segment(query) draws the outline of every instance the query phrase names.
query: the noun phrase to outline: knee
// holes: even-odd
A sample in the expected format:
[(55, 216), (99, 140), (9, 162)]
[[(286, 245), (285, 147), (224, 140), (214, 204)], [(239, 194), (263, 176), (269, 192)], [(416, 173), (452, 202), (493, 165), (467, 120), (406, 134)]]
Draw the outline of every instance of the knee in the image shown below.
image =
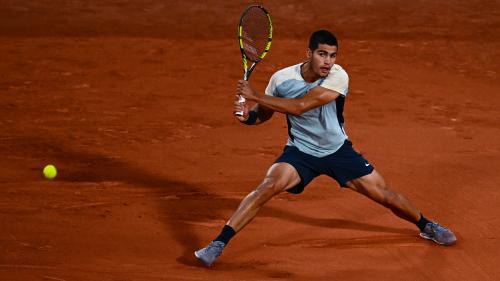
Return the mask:
[(277, 181), (272, 177), (265, 177), (264, 179), (259, 185), (256, 190), (257, 191), (260, 193), (273, 193), (277, 186)]
[(275, 195), (276, 191), (277, 184), (276, 180), (271, 177), (266, 177), (253, 192), (256, 197), (263, 199), (268, 199)]

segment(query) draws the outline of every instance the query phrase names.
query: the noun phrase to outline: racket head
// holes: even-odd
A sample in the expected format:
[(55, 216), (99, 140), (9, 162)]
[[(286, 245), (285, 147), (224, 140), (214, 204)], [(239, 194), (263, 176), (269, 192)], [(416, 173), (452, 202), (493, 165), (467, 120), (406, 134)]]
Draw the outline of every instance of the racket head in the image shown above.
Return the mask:
[(245, 72), (248, 70), (248, 66), (247, 61), (253, 62), (254, 65), (265, 57), (271, 46), (273, 29), (271, 17), (268, 11), (261, 5), (249, 5), (243, 12), (240, 18), (238, 29), (238, 36), (240, 49), (243, 60), (243, 65)]

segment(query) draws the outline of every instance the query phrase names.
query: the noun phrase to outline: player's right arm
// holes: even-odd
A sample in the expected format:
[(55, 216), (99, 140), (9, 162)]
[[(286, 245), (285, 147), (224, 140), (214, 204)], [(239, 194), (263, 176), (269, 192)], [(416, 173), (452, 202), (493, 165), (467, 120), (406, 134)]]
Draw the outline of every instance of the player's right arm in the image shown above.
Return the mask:
[(262, 105), (256, 104), (250, 109), (246, 102), (241, 104), (239, 101), (239, 97), (237, 94), (234, 103), (233, 113), (238, 112), (243, 112), (243, 116), (234, 115), (241, 122), (250, 125), (257, 125), (265, 122), (271, 118), (274, 112), (274, 110)]

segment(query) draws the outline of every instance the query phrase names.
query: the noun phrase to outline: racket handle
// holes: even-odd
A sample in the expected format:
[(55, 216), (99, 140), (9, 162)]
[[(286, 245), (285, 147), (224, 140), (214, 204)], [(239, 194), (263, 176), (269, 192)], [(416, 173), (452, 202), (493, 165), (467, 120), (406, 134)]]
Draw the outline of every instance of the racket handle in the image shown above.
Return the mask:
[[(243, 96), (239, 96), (239, 100), (238, 101), (240, 104), (245, 102), (246, 100)], [(235, 112), (235, 115), (238, 116), (243, 116), (243, 111), (239, 111)]]

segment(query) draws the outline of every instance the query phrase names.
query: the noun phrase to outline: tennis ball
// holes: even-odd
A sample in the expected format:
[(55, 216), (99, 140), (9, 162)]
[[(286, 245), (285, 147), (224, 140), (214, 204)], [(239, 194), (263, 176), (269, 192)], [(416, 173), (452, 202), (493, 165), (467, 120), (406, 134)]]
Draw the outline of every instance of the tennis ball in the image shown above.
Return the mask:
[(57, 175), (57, 170), (55, 166), (50, 164), (44, 167), (43, 172), (44, 176), (48, 179), (54, 179)]

